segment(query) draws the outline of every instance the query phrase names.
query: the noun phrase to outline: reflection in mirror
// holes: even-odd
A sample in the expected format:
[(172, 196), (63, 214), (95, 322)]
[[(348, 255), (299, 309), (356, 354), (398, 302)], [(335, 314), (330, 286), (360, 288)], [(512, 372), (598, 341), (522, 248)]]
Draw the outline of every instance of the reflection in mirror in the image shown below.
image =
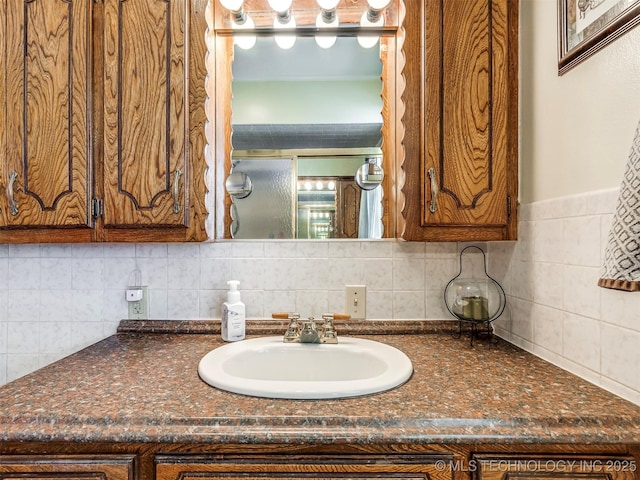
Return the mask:
[(248, 197), (252, 191), (252, 185), (251, 178), (246, 173), (239, 171), (234, 171), (233, 168), (226, 180), (226, 190), (233, 199), (242, 199)]
[(272, 238), (277, 239), (294, 238), (295, 226), (295, 219), (293, 213), (295, 202), (295, 164), (292, 158), (279, 158), (274, 157), (258, 159), (244, 158), (234, 160), (233, 171), (231, 175), (243, 175), (251, 180), (251, 193), (243, 198), (232, 196), (231, 215), (231, 233), (233, 238), (254, 239), (261, 239)]
[(356, 171), (355, 178), (356, 184), (363, 190), (369, 191), (376, 189), (381, 185), (384, 177), (384, 171), (379, 164), (379, 159), (374, 157), (367, 157), (364, 164)]
[[(244, 151), (234, 151), (232, 174), (227, 178), (235, 178), (233, 182), (227, 182), (233, 190), (228, 190), (232, 197), (230, 230), (233, 238), (244, 239), (278, 239), (381, 238), (384, 231), (382, 220), (382, 189), (379, 185), (373, 190), (364, 191), (357, 186), (354, 173), (360, 171), (362, 165), (379, 162), (381, 158), (381, 150), (377, 148), (363, 149), (342, 149), (328, 151), (324, 149)], [(231, 193), (247, 191), (238, 186), (243, 178), (251, 179), (251, 195), (241, 197)]]
[[(251, 181), (252, 193), (244, 198), (230, 194), (228, 230), (232, 238), (381, 238), (384, 234), (382, 167), (385, 161), (382, 146), (383, 109), (380, 48), (363, 49), (354, 37), (339, 37), (331, 49), (319, 48), (314, 38), (302, 37), (288, 50), (279, 49), (271, 37), (259, 37), (253, 49), (234, 48), (232, 95), (232, 126), (231, 187), (236, 189), (244, 173)], [(363, 165), (368, 168), (358, 175)]]

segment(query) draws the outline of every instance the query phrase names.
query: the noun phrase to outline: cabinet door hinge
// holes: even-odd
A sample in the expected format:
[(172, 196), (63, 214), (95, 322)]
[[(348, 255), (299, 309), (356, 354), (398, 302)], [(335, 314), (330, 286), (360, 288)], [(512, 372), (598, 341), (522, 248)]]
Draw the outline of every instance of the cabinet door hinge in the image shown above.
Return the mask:
[(510, 217), (511, 215), (511, 197), (509, 196), (507, 196), (507, 217)]
[(104, 211), (103, 200), (98, 198), (94, 197), (91, 202), (91, 213), (93, 218), (97, 218), (102, 216)]

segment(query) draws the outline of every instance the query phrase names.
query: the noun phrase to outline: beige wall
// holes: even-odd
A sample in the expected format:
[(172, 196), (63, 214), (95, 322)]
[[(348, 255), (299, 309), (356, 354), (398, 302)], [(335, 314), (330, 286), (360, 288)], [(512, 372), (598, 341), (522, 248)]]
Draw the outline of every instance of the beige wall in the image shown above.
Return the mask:
[(521, 202), (527, 203), (619, 186), (635, 130), (640, 118), (640, 27), (636, 28), (559, 78), (557, 71), (557, 0), (521, 0), (520, 26), (521, 30), (520, 61), (521, 75), (520, 94), (521, 110), (520, 151), (521, 175)]

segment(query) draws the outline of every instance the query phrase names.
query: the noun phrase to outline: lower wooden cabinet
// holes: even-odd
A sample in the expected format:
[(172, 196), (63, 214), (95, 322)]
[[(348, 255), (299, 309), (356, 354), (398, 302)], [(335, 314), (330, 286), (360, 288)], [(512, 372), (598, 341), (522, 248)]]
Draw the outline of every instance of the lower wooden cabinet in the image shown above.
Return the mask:
[(550, 455), (504, 455), (480, 454), (473, 456), (471, 464), (476, 472), (478, 480), (635, 480), (637, 464), (632, 456), (605, 456), (583, 455), (568, 456)]
[(292, 455), (272, 457), (250, 455), (226, 457), (226, 456), (162, 455), (156, 456), (156, 480), (242, 480), (259, 478), (263, 480), (307, 480), (342, 479), (377, 480), (382, 479), (453, 480), (453, 455), (433, 455), (398, 455), (390, 456), (376, 455), (318, 456)]
[(78, 456), (58, 455), (9, 455), (0, 457), (0, 479), (47, 480), (132, 480), (134, 476), (134, 455), (82, 455)]
[(638, 480), (637, 466), (640, 455), (640, 445), (561, 445), (541, 447), (527, 445), (511, 448), (507, 445), (428, 445), (394, 446), (388, 449), (369, 446), (312, 447), (296, 445), (228, 447), (224, 445), (124, 444), (89, 444), (57, 443), (53, 447), (46, 444), (10, 443), (0, 441), (0, 480), (352, 480), (633, 480)]

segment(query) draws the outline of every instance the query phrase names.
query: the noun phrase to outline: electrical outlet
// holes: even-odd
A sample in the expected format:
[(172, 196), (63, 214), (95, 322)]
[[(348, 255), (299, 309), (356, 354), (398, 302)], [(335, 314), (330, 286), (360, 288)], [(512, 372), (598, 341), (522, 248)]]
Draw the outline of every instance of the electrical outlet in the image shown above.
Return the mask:
[(345, 289), (346, 294), (345, 297), (345, 313), (349, 314), (352, 319), (366, 319), (366, 285), (348, 285)]
[(126, 292), (126, 297), (128, 305), (128, 315), (129, 319), (149, 319), (149, 295), (147, 286), (137, 286), (135, 287), (129, 287)]

